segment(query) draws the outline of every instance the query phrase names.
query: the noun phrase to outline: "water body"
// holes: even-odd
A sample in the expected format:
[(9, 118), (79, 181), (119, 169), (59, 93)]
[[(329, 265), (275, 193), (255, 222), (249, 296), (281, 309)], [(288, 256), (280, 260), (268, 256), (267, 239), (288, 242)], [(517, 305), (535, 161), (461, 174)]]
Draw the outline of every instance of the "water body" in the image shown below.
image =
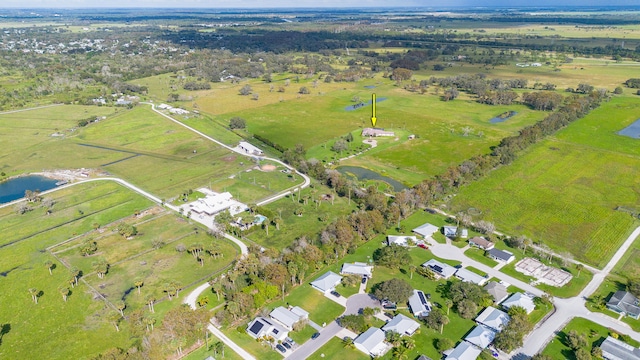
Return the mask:
[(41, 192), (52, 189), (56, 187), (57, 180), (35, 175), (30, 175), (28, 176), (14, 178), (0, 183), (0, 203), (5, 203), (22, 198), (24, 195), (26, 190), (36, 191), (36, 190)]
[(370, 170), (361, 167), (349, 166), (340, 166), (335, 169), (345, 175), (354, 175), (360, 180), (376, 180), (383, 181), (387, 183), (393, 187), (395, 191), (401, 191), (408, 188), (401, 183), (395, 180)]
[(640, 118), (633, 123), (627, 127), (617, 133), (617, 134), (629, 137), (636, 139), (640, 139)]
[(364, 88), (371, 89), (373, 89), (377, 87), (373, 85), (367, 85), (369, 86), (364, 86)]
[[(365, 107), (368, 105), (370, 105), (372, 103), (370, 99), (369, 101), (365, 103), (363, 102), (357, 103), (359, 104), (350, 105), (344, 108), (345, 111), (351, 111)], [(383, 101), (387, 99), (386, 97), (379, 97), (377, 98), (376, 99), (376, 103), (382, 102)]]
[(490, 118), (490, 123), (492, 124), (499, 123), (503, 122), (516, 115), (518, 113), (514, 111), (509, 111), (491, 119)]

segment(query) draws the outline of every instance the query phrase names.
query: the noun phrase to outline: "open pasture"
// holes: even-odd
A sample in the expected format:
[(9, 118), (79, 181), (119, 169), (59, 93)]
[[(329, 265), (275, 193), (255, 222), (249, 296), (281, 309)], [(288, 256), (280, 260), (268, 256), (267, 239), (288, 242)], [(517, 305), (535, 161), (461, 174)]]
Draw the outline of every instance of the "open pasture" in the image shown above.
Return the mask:
[[(559, 132), (556, 137), (545, 140), (532, 147), (512, 164), (492, 172), (489, 176), (461, 189), (460, 194), (452, 200), (451, 210), (456, 212), (475, 207), (483, 212), (481, 218), (495, 223), (500, 231), (513, 235), (525, 235), (536, 241), (544, 242), (557, 252), (570, 252), (579, 260), (598, 266), (603, 266), (613, 254), (619, 245), (639, 222), (626, 212), (613, 210), (618, 206), (634, 209), (640, 200), (638, 189), (640, 185), (640, 157), (628, 153), (637, 152), (637, 146), (624, 151), (619, 149), (633, 140), (604, 131), (600, 132), (594, 131), (594, 124), (615, 123), (601, 126), (621, 128), (628, 119), (615, 116), (607, 121), (602, 118), (609, 108), (615, 115), (617, 105), (624, 104), (624, 100), (615, 100), (603, 105), (587, 117), (577, 121)], [(585, 143), (583, 133), (592, 134), (592, 146)]]
[[(58, 190), (44, 197), (55, 200), (51, 215), (47, 215), (42, 207), (19, 216), (11, 205), (0, 209), (0, 221), (3, 225), (3, 237), (0, 245), (1, 273), (0, 281), (3, 290), (0, 294), (0, 318), (11, 329), (3, 336), (0, 348), (0, 357), (9, 359), (20, 358), (36, 358), (46, 352), (50, 358), (80, 358), (93, 355), (115, 346), (127, 348), (131, 345), (127, 327), (123, 326), (121, 332), (117, 332), (105, 318), (112, 310), (106, 307), (104, 302), (93, 300), (93, 296), (83, 284), (75, 288), (65, 303), (57, 287), (68, 286), (69, 270), (44, 249), (48, 247), (92, 230), (95, 224), (105, 225), (151, 206), (150, 201), (112, 182), (93, 182)], [(28, 288), (36, 288), (41, 292), (37, 304), (33, 304)], [(52, 261), (55, 265), (50, 276), (45, 261)], [(69, 347), (69, 339), (73, 339), (73, 345)]]

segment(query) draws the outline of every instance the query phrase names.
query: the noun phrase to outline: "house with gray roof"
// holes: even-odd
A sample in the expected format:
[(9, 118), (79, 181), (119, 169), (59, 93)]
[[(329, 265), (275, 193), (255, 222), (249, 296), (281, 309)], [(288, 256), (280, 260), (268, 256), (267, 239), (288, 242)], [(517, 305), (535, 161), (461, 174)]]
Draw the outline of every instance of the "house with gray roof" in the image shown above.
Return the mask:
[(302, 320), (308, 319), (309, 313), (300, 307), (296, 307), (291, 309), (284, 308), (286, 307), (279, 306), (270, 313), (270, 317), (282, 325), (290, 331), (293, 330), (294, 324)]
[(384, 332), (388, 332), (392, 331), (402, 335), (406, 335), (411, 336), (420, 328), (420, 324), (414, 320), (402, 314), (398, 314), (391, 320), (381, 328)]
[(532, 298), (529, 296), (519, 292), (517, 292), (504, 301), (502, 305), (505, 309), (509, 309), (512, 307), (516, 306), (524, 308), (529, 315), (535, 309), (535, 305)]
[(515, 256), (511, 252), (494, 248), (488, 251), (487, 254), (489, 257), (497, 261), (507, 263), (507, 264), (515, 260)]
[(609, 309), (621, 314), (623, 313), (627, 316), (631, 317), (635, 319), (640, 319), (640, 309), (638, 300), (635, 296), (630, 293), (626, 291), (616, 291), (612, 296), (606, 305)]
[(604, 359), (611, 360), (640, 360), (640, 349), (634, 347), (610, 336), (608, 336), (605, 340), (600, 346)]
[[(454, 226), (444, 226), (443, 229), (443, 233), (446, 237), (450, 238), (454, 238), (457, 236), (458, 232), (458, 227)], [(460, 232), (460, 237), (463, 238), (467, 238), (468, 236), (468, 230), (466, 229), (461, 229)]]
[(344, 274), (349, 274), (365, 276), (371, 278), (372, 274), (373, 267), (365, 263), (359, 262), (355, 262), (353, 263), (344, 263), (341, 269), (341, 274), (346, 275)]
[(431, 310), (431, 305), (422, 291), (413, 289), (413, 293), (408, 300), (409, 306), (414, 316), (421, 317), (428, 316)]
[(484, 288), (493, 298), (495, 303), (498, 304), (507, 298), (509, 294), (506, 287), (502, 284), (494, 281), (490, 281)]
[(509, 315), (505, 312), (497, 309), (491, 306), (489, 306), (478, 315), (475, 320), (479, 324), (484, 325), (496, 331), (496, 332), (500, 332), (507, 324), (510, 320)]
[(475, 360), (480, 354), (483, 351), (468, 342), (463, 341), (455, 347), (452, 351), (448, 351), (448, 355), (445, 351), (446, 356), (444, 360)]
[(477, 325), (464, 339), (464, 340), (482, 349), (484, 349), (490, 345), (493, 341), (495, 339), (496, 333), (495, 331), (487, 327), (482, 325)]
[(356, 337), (353, 343), (356, 348), (364, 353), (373, 357), (382, 356), (388, 351), (390, 347), (385, 342), (385, 333), (379, 328), (372, 327), (368, 329), (368, 330)]
[(334, 290), (337, 285), (341, 283), (342, 276), (339, 275), (331, 271), (329, 271), (310, 283), (312, 287), (324, 293), (327, 293)]
[(454, 275), (456, 271), (456, 268), (447, 264), (445, 264), (435, 259), (432, 259), (421, 265), (428, 268), (438, 276), (447, 279)]
[(432, 237), (434, 233), (438, 233), (439, 229), (438, 227), (429, 223), (426, 223), (414, 229), (413, 228), (412, 232), (416, 233), (426, 238), (428, 237)]
[(455, 276), (461, 280), (465, 282), (468, 282), (476, 284), (481, 286), (485, 284), (487, 280), (485, 277), (475, 273), (465, 268), (461, 268), (456, 271)]

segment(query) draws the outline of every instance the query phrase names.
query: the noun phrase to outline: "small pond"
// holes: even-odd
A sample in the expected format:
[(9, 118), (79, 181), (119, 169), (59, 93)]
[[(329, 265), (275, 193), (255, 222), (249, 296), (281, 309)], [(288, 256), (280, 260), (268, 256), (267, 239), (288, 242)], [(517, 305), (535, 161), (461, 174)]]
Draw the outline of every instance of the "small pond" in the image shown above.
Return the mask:
[(636, 139), (640, 139), (640, 118), (633, 123), (627, 127), (622, 130), (620, 130), (617, 134), (629, 137)]
[[(367, 101), (369, 102), (362, 102), (347, 106), (343, 109), (346, 111), (352, 111), (366, 106), (371, 104), (371, 100)], [(376, 99), (376, 103), (378, 103), (383, 101), (387, 99), (386, 97), (379, 97), (377, 98)]]
[(371, 89), (373, 89), (377, 87), (374, 85), (366, 85), (368, 86), (364, 86), (364, 88)]
[(33, 175), (28, 176), (13, 178), (6, 181), (0, 182), (0, 203), (5, 203), (22, 198), (24, 195), (26, 190), (39, 191), (45, 191), (56, 187), (57, 180), (50, 179), (45, 177)]
[(372, 171), (364, 168), (352, 166), (340, 166), (335, 169), (343, 174), (348, 175), (355, 175), (358, 180), (376, 180), (383, 181), (387, 183), (393, 187), (395, 191), (401, 191), (408, 188), (400, 182)]
[(499, 123), (503, 122), (516, 115), (518, 113), (514, 111), (507, 111), (489, 120), (490, 123), (492, 124)]

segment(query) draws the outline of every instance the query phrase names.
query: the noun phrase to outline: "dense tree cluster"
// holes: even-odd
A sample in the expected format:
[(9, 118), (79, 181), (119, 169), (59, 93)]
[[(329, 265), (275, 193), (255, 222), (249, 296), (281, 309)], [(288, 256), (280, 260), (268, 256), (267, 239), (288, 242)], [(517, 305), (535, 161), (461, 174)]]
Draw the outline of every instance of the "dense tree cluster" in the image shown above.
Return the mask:
[(533, 327), (529, 319), (525, 309), (518, 307), (511, 307), (508, 312), (510, 320), (503, 330), (497, 334), (494, 341), (494, 345), (499, 349), (507, 353), (521, 346), (522, 346), (524, 336), (530, 332)]

